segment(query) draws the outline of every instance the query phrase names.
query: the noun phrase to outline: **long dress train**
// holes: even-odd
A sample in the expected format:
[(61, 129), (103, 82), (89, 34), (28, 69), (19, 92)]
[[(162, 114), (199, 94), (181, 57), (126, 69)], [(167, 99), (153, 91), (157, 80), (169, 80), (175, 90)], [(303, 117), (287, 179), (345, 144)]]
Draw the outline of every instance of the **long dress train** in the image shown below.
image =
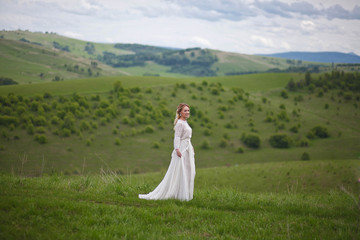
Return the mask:
[[(157, 187), (151, 192), (147, 194), (139, 194), (139, 198), (144, 199), (150, 200), (171, 199), (178, 199), (184, 201), (188, 201), (193, 199), (194, 184), (195, 172), (195, 167), (194, 150), (190, 140), (192, 134), (192, 130), (186, 121), (179, 119), (175, 127), (174, 145), (174, 149), (171, 155), (171, 161), (168, 169), (163, 179)], [(182, 158), (178, 157), (175, 149), (179, 149), (182, 154)]]

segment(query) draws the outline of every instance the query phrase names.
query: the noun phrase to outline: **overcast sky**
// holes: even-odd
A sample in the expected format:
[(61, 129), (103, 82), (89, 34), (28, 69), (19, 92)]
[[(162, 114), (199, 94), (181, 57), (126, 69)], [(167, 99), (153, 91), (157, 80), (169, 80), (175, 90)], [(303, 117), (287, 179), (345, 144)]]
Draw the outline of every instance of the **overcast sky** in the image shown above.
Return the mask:
[(248, 54), (273, 53), (292, 51), (329, 51), (352, 52), (360, 55), (360, 0), (219, 0), (0, 0), (0, 29), (13, 30), (48, 31), (75, 38), (95, 42), (118, 43), (133, 43), (180, 48), (201, 47)]

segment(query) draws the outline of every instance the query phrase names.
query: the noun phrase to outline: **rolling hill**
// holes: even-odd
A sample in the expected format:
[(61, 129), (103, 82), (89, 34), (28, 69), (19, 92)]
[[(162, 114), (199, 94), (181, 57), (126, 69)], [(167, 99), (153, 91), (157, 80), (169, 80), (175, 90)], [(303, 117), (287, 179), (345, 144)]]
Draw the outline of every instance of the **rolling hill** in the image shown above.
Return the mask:
[(191, 49), (173, 49), (135, 44), (115, 44), (95, 43), (69, 38), (53, 33), (47, 33), (23, 31), (0, 31), (0, 77), (10, 78), (19, 83), (42, 82), (100, 76), (111, 76), (122, 75), (145, 76), (181, 77), (202, 76), (220, 76), (272, 71), (284, 71), (290, 68), (301, 68), (306, 70), (312, 64), (305, 62), (293, 62), (280, 58), (259, 56), (225, 52), (216, 50), (195, 48)]

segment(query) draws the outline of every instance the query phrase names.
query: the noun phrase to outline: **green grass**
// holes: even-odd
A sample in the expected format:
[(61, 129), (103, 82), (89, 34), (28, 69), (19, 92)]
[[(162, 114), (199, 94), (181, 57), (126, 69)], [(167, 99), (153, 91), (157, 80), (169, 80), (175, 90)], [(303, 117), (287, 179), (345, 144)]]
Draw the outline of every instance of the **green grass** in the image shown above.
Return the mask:
[[(202, 111), (203, 117), (194, 115), (189, 120), (193, 128), (193, 142), (197, 155), (197, 167), (202, 168), (221, 166), (233, 166), (238, 164), (294, 161), (299, 160), (304, 152), (310, 154), (311, 160), (338, 159), (360, 159), (360, 146), (359, 111), (356, 100), (340, 102), (342, 97), (336, 97), (336, 91), (330, 91), (320, 98), (306, 92), (290, 93), (288, 100), (280, 97), (281, 87), (292, 74), (258, 74), (233, 77), (199, 78), (129, 77), (115, 77), (84, 79), (60, 82), (0, 87), (0, 95), (4, 96), (12, 92), (29, 100), (46, 92), (50, 93), (54, 97), (43, 102), (50, 105), (57, 101), (60, 106), (64, 106), (59, 99), (59, 95), (71, 101), (72, 94), (76, 92), (86, 98), (90, 108), (83, 111), (82, 117), (74, 121), (77, 131), (69, 137), (60, 137), (54, 134), (60, 126), (49, 123), (51, 118), (61, 110), (54, 110), (44, 113), (28, 112), (33, 116), (44, 115), (48, 122), (44, 128), (47, 144), (40, 144), (35, 141), (35, 136), (27, 134), (26, 126), (22, 125), (12, 130), (6, 126), (0, 126), (0, 159), (6, 159), (0, 162), (0, 171), (20, 173), (19, 163), (24, 153), (27, 158), (24, 168), (28, 175), (37, 176), (42, 172), (62, 172), (66, 174), (80, 173), (85, 162), (85, 173), (94, 173), (107, 164), (113, 169), (125, 172), (155, 172), (166, 168), (171, 156), (173, 132), (172, 130), (173, 110), (179, 102), (188, 102), (193, 110)], [(140, 85), (140, 93), (124, 94), (133, 107), (139, 105), (139, 114), (148, 118), (148, 123), (130, 125), (124, 123), (124, 117), (129, 115), (130, 109), (119, 106), (119, 99), (110, 91), (119, 79), (127, 90)], [(119, 114), (105, 122), (93, 113), (99, 108), (99, 103), (89, 99), (98, 93), (102, 100), (113, 101)], [(330, 138), (309, 140), (309, 147), (300, 147), (299, 143), (313, 127), (318, 125), (326, 127), (330, 133)], [(293, 141), (290, 149), (278, 149), (270, 146), (268, 138), (277, 133), (286, 133)], [(245, 146), (240, 140), (242, 133), (259, 134), (261, 141), (260, 149), (252, 149)], [(283, 110), (278, 107), (282, 104), (285, 106), (289, 121), (265, 122), (266, 117), (271, 114), (275, 118)], [(232, 92), (231, 87), (243, 88), (249, 95), (247, 100), (233, 100), (236, 95)], [(98, 129), (79, 131), (80, 123), (85, 120), (98, 123)], [(223, 89), (218, 95), (213, 95), (211, 91), (218, 81), (222, 83)], [(157, 119), (156, 109), (166, 109), (171, 115)], [(156, 132), (149, 134), (141, 133), (146, 125), (152, 125)], [(302, 94), (304, 101), (294, 103), (294, 97)], [(254, 102), (254, 108), (250, 110), (246, 108), (246, 101)], [(209, 141), (210, 149), (202, 149), (201, 145), (205, 141)], [(292, 126), (300, 126), (297, 134), (290, 131)], [(226, 136), (226, 147), (220, 147), (220, 142)], [(244, 148), (244, 153), (240, 154), (236, 152), (239, 147)], [(154, 142), (159, 142), (160, 148), (153, 148)], [(154, 110), (145, 109), (150, 102)], [(329, 103), (329, 109), (324, 108), (325, 103)], [(227, 124), (233, 124), (233, 128), (227, 128)], [(207, 82), (208, 86), (203, 86), (203, 81)], [(180, 87), (184, 82), (185, 90)], [(299, 116), (293, 115), (294, 110)], [(150, 88), (152, 93), (146, 93)], [(219, 110), (224, 117), (219, 116)], [(266, 98), (265, 104), (262, 98)], [(120, 140), (120, 144), (115, 143)]]
[(195, 78), (191, 77), (187, 78), (157, 77), (131, 76), (100, 77), (94, 78), (74, 79), (70, 81), (52, 82), (48, 83), (21, 85), (0, 86), (0, 97), (11, 93), (18, 94), (24, 96), (34, 96), (38, 94), (43, 94), (47, 92), (53, 95), (68, 95), (75, 92), (80, 94), (101, 93), (107, 92), (112, 89), (114, 82), (121, 81), (124, 87), (133, 87), (137, 86), (146, 87), (169, 86), (178, 83), (184, 83), (188, 84), (193, 82), (200, 84), (204, 81), (211, 83), (215, 83), (220, 82), (224, 86), (229, 88), (234, 87), (240, 87), (249, 92), (260, 91), (268, 91), (272, 89), (276, 89), (281, 88), (286, 85), (290, 78), (297, 76), (294, 74), (285, 73), (283, 74), (255, 74), (236, 76), (231, 76), (200, 78)]
[(70, 52), (76, 55), (81, 56), (87, 58), (96, 58), (97, 54), (102, 54), (103, 51), (107, 51), (112, 52), (116, 54), (129, 54), (133, 53), (123, 50), (114, 48), (114, 44), (98, 43), (93, 43), (95, 48), (94, 56), (89, 54), (84, 50), (87, 43), (87, 41), (80, 40), (67, 37), (52, 33), (45, 34), (40, 32), (20, 31), (0, 31), (0, 35), (1, 35), (6, 39), (15, 40), (17, 41), (23, 38), (31, 42), (39, 43), (43, 45), (44, 47), (49, 48), (53, 48), (53, 41), (57, 42), (63, 46), (69, 46)]
[(176, 200), (154, 201), (139, 200), (137, 194), (151, 191), (159, 182), (164, 174), (130, 175), (124, 176), (102, 173), (92, 176), (44, 176), (40, 178), (24, 178), (6, 175), (0, 175), (0, 209), (2, 216), (0, 223), (0, 237), (6, 239), (127, 239), (263, 239), (356, 239), (359, 233), (359, 210), (356, 196), (359, 187), (356, 181), (354, 171), (360, 172), (356, 160), (346, 162), (326, 160), (327, 161), (293, 162), (282, 164), (248, 164), (229, 168), (197, 169), (194, 198), (191, 202), (181, 202)]
[[(50, 82), (57, 76), (61, 79), (69, 79), (89, 77), (88, 68), (92, 69), (94, 77), (98, 72), (100, 76), (118, 75), (125, 74), (125, 73), (118, 69), (112, 68), (99, 62), (97, 68), (91, 67), (91, 60), (86, 58), (69, 53), (23, 42), (5, 39), (0, 39), (0, 49), (1, 53), (0, 58), (0, 66), (1, 76), (11, 78), (21, 84), (45, 82)], [(79, 65), (79, 71), (68, 71), (65, 65), (70, 66)]]
[(217, 75), (224, 75), (227, 73), (255, 72), (260, 72), (275, 68), (281, 69), (283, 70), (289, 67), (289, 63), (286, 63), (286, 59), (264, 57), (252, 55), (239, 54), (233, 53), (229, 53), (218, 51), (213, 52), (219, 57), (219, 61), (215, 63), (212, 67), (213, 70), (217, 70)]

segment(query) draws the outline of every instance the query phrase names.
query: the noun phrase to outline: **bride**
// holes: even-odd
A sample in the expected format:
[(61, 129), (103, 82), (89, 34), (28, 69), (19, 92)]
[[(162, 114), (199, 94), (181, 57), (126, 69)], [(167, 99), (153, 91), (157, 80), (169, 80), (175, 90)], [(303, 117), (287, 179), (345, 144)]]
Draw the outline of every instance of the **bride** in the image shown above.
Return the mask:
[(139, 194), (139, 198), (149, 200), (172, 199), (178, 199), (184, 201), (188, 201), (193, 199), (195, 168), (194, 150), (190, 140), (192, 135), (192, 128), (187, 124), (187, 119), (190, 115), (190, 106), (184, 103), (180, 103), (178, 106), (174, 123), (174, 128), (175, 132), (174, 137), (174, 149), (171, 156), (171, 161), (168, 169), (163, 179), (157, 187), (151, 192), (147, 194)]

